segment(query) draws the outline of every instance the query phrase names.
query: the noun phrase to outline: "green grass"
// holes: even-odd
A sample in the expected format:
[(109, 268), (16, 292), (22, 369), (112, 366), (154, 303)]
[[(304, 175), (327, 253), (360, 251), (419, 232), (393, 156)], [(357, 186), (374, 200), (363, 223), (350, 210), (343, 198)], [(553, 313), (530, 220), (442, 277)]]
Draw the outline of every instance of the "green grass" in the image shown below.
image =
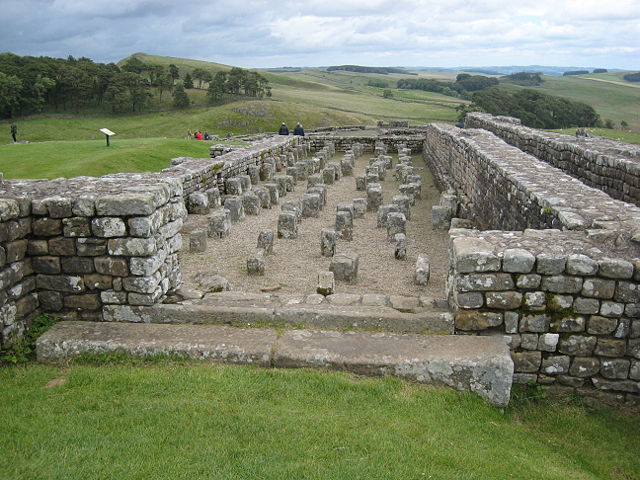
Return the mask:
[(0, 369), (0, 445), (0, 478), (5, 479), (339, 479), (495, 479), (513, 478), (558, 479), (634, 479), (640, 471), (638, 419), (610, 411), (590, 412), (577, 405), (520, 402), (503, 414), (473, 395), (419, 386), (391, 378), (377, 379), (361, 378), (339, 373), (161, 362), (144, 365), (134, 362), (98, 366), (80, 365), (58, 368), (33, 364)]
[(82, 141), (52, 141), (12, 145), (0, 145), (0, 169), (6, 179), (27, 178), (43, 178), (72, 177), (81, 175), (90, 176), (99, 176), (116, 172), (134, 172), (157, 171), (169, 167), (170, 158), (183, 156), (201, 158), (209, 158), (208, 146), (219, 142), (156, 138), (122, 139), (112, 136), (111, 147), (106, 147), (105, 139)]
[[(627, 130), (598, 128), (586, 128), (585, 130), (591, 135), (606, 137), (622, 141), (627, 143), (640, 145), (640, 132), (636, 132)], [(567, 129), (551, 130), (554, 131), (570, 135), (574, 135), (576, 130), (575, 128), (571, 128)]]

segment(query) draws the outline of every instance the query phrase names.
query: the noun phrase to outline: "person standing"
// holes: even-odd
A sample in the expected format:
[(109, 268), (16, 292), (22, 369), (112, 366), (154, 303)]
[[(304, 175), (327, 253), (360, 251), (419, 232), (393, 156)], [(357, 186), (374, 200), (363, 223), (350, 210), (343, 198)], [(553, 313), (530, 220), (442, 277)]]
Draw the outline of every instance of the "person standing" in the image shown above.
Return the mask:
[(279, 135), (289, 135), (289, 132), (288, 127), (287, 127), (285, 122), (282, 122), (282, 123), (279, 129)]
[(15, 123), (13, 122), (11, 122), (10, 132), (14, 143), (17, 143), (17, 127)]
[(304, 130), (301, 124), (300, 125), (299, 121), (294, 129), (293, 135), (305, 136)]

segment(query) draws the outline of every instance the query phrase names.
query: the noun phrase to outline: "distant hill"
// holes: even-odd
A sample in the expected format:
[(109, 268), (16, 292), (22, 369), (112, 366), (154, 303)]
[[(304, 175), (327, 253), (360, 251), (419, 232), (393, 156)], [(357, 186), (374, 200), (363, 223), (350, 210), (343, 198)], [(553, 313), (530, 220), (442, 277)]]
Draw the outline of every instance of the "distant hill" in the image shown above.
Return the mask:
[[(405, 67), (414, 70), (430, 71), (428, 70), (442, 71), (478, 73), (488, 75), (508, 75), (520, 72), (540, 73), (551, 76), (561, 76), (567, 71), (587, 70), (592, 71), (598, 67), (555, 66), (529, 65), (527, 66), (485, 66), (479, 67), (463, 66), (451, 68), (429, 67)], [(618, 69), (609, 69), (609, 71), (623, 71)]]
[(135, 57), (147, 64), (166, 66), (173, 64), (179, 67), (181, 71), (191, 71), (197, 68), (204, 69), (214, 72), (219, 71), (225, 71), (230, 70), (233, 66), (207, 61), (175, 57), (154, 55), (140, 52), (137, 52), (126, 57), (117, 62), (117, 65), (121, 66), (127, 62), (130, 58)]

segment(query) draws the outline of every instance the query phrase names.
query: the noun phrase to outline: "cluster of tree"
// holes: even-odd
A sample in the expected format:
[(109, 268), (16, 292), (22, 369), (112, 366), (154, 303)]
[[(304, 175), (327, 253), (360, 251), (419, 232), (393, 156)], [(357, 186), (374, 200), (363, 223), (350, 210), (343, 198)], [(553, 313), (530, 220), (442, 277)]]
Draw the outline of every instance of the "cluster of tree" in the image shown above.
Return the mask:
[(214, 102), (220, 100), (226, 95), (242, 95), (261, 98), (265, 96), (271, 97), (271, 88), (268, 84), (268, 80), (258, 72), (246, 70), (238, 67), (234, 67), (228, 72), (224, 71), (220, 71), (215, 74), (209, 83), (207, 95), (209, 101)]
[(563, 73), (563, 76), (567, 76), (580, 75), (588, 74), (591, 73), (587, 70), (576, 70), (574, 71), (567, 71)]
[(362, 73), (368, 73), (387, 74), (392, 73), (407, 74), (411, 74), (406, 70), (401, 68), (389, 67), (373, 67), (354, 65), (341, 65), (339, 66), (331, 66), (326, 68), (327, 71), (334, 71), (339, 70)]
[(494, 85), (499, 83), (496, 78), (479, 75), (474, 75), (464, 73), (457, 75), (455, 82), (424, 78), (412, 79), (400, 79), (397, 83), (397, 87), (403, 89), (414, 89), (439, 93), (450, 96), (465, 98), (470, 98), (472, 92), (480, 91)]
[(367, 84), (369, 86), (380, 88), (388, 88), (389, 86), (389, 82), (382, 80), (377, 80), (373, 79), (375, 80), (369, 80)]
[(501, 77), (500, 80), (504, 82), (511, 83), (524, 86), (537, 86), (543, 83), (542, 74), (539, 72), (517, 72), (512, 74)]
[(536, 128), (544, 128), (548, 129), (559, 128), (599, 126), (600, 122), (599, 116), (591, 106), (584, 103), (574, 101), (561, 97), (545, 94), (533, 89), (520, 89), (514, 92), (508, 91), (498, 87), (492, 87), (473, 94), (473, 104), (471, 109), (476, 108), (495, 115), (505, 115), (520, 118), (524, 125)]
[(605, 68), (595, 68), (592, 73), (596, 74), (601, 73), (606, 73), (609, 71)]
[(86, 107), (115, 112), (142, 111), (154, 94), (158, 96), (160, 103), (165, 92), (173, 93), (175, 106), (189, 106), (189, 98), (184, 89), (197, 87), (202, 88), (208, 83), (212, 101), (220, 98), (222, 94), (245, 95), (255, 97), (270, 96), (270, 88), (266, 79), (258, 73), (237, 68), (214, 75), (206, 70), (197, 68), (190, 72), (186, 72), (182, 81), (178, 67), (173, 64), (167, 66), (147, 64), (135, 56), (130, 57), (121, 67), (113, 63), (103, 64), (84, 57), (77, 59), (71, 56), (65, 59), (42, 57), (19, 56), (11, 53), (0, 53), (0, 118), (37, 113), (44, 110), (63, 111), (78, 111)]
[(623, 76), (624, 80), (631, 82), (640, 82), (640, 72), (635, 72), (637, 73), (632, 73), (626, 74)]

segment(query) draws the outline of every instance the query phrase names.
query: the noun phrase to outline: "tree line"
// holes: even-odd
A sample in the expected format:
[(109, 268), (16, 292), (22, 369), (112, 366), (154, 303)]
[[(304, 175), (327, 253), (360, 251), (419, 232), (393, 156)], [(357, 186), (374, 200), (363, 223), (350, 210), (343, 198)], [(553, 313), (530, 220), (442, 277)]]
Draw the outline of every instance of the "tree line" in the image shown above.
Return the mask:
[(406, 89), (414, 89), (438, 93), (450, 96), (458, 97), (466, 99), (471, 99), (471, 92), (479, 91), (498, 84), (498, 79), (481, 75), (474, 75), (464, 73), (457, 75), (455, 82), (425, 78), (411, 79), (400, 79), (397, 83), (397, 88)]
[(0, 118), (37, 113), (44, 111), (79, 111), (86, 108), (94, 108), (115, 113), (140, 111), (148, 106), (152, 97), (157, 96), (159, 103), (165, 93), (172, 94), (174, 106), (185, 107), (191, 103), (185, 89), (208, 87), (207, 99), (212, 102), (218, 101), (226, 95), (259, 97), (272, 95), (267, 79), (258, 73), (235, 67), (228, 72), (213, 73), (197, 67), (181, 76), (178, 66), (172, 64), (166, 66), (145, 63), (133, 55), (121, 67), (113, 63), (99, 63), (85, 57), (77, 58), (70, 56), (65, 59), (45, 57), (20, 56), (10, 53), (0, 53)]
[(508, 91), (498, 87), (492, 87), (473, 94), (473, 104), (461, 107), (463, 115), (468, 111), (480, 110), (495, 115), (505, 115), (519, 118), (524, 125), (535, 128), (552, 129), (575, 127), (589, 127), (601, 125), (600, 117), (590, 105), (561, 97), (545, 94), (536, 90), (523, 88), (516, 91)]
[(327, 71), (336, 71), (340, 70), (361, 73), (372, 73), (383, 74), (385, 75), (391, 73), (413, 75), (417, 74), (409, 72), (406, 69), (394, 67), (375, 67), (356, 65), (340, 65), (338, 66), (331, 66), (326, 68)]

